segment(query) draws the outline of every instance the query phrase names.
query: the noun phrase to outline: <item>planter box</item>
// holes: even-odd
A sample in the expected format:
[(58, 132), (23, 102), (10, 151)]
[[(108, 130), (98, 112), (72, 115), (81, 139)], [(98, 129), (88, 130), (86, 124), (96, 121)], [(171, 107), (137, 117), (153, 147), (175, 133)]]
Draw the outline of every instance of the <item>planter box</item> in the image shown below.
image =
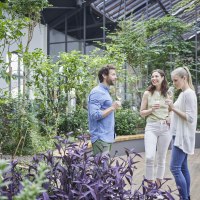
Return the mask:
[(117, 136), (116, 138), (116, 142), (113, 144), (111, 152), (111, 155), (114, 155), (117, 150), (117, 155), (120, 156), (125, 154), (125, 148), (129, 149), (133, 149), (134, 147), (135, 152), (140, 153), (140, 152), (144, 152), (144, 134), (138, 134), (134, 135), (122, 136)]
[[(117, 156), (121, 156), (125, 154), (125, 149), (132, 149), (134, 148), (136, 153), (140, 153), (145, 151), (144, 144), (144, 134), (138, 134), (134, 135), (130, 135), (118, 136), (117, 135), (115, 143), (113, 143), (111, 152), (111, 156), (115, 155), (116, 150), (117, 152)], [(197, 131), (196, 135), (196, 139), (195, 148), (200, 148), (200, 131)], [(88, 147), (91, 148), (91, 142), (89, 142)], [(169, 149), (171, 149), (171, 143), (169, 146)]]
[(197, 131), (196, 133), (195, 144), (195, 148), (200, 148), (200, 131)]
[[(113, 145), (111, 153), (111, 155), (114, 155), (117, 150), (119, 152), (116, 154), (120, 156), (125, 154), (125, 148), (130, 149), (134, 148), (137, 153), (143, 152), (145, 151), (144, 144), (144, 134), (135, 134), (137, 135), (122, 136), (118, 136), (116, 137), (116, 141)], [(195, 148), (200, 148), (200, 131), (197, 131), (196, 134)], [(169, 145), (169, 149), (171, 149), (171, 145)]]

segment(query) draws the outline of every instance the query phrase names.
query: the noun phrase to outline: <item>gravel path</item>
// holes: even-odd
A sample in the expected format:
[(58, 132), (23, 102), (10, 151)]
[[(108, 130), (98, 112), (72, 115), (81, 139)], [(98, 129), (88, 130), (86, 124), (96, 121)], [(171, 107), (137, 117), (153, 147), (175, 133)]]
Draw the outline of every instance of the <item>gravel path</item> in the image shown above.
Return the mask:
[[(30, 163), (33, 157), (34, 156), (15, 156), (14, 160), (17, 160), (19, 164), (22, 164), (27, 165), (25, 164)], [(13, 159), (11, 155), (1, 155), (0, 159), (9, 160), (9, 161), (13, 160)]]

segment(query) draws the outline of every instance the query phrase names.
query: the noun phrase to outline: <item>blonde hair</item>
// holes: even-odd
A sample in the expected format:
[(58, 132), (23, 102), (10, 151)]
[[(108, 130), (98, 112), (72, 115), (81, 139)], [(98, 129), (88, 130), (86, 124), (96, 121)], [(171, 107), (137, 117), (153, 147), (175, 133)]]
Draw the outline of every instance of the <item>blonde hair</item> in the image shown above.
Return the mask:
[(193, 85), (192, 80), (191, 74), (189, 70), (186, 66), (182, 67), (179, 67), (174, 70), (171, 72), (171, 76), (177, 75), (181, 77), (182, 77), (186, 76), (187, 78), (188, 83), (189, 87), (193, 90), (195, 90)]

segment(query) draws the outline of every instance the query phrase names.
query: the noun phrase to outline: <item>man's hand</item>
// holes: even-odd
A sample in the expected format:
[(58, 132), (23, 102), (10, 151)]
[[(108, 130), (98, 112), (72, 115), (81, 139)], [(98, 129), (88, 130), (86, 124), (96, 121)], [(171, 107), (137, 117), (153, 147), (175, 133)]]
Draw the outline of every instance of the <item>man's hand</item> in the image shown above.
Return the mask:
[(115, 101), (115, 103), (114, 101), (112, 105), (113, 109), (114, 110), (119, 109), (121, 106), (121, 102), (119, 101)]

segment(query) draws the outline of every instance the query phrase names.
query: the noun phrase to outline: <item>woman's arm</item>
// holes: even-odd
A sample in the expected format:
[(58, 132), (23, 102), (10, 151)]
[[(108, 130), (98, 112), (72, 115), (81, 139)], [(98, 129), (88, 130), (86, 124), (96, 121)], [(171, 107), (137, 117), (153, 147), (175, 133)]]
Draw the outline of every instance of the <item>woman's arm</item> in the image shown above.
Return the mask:
[(171, 108), (172, 111), (182, 118), (182, 119), (187, 120), (186, 113), (182, 111), (177, 108), (174, 107), (174, 105), (172, 105)]
[(148, 103), (148, 101), (149, 91), (145, 91), (143, 95), (140, 109), (140, 115), (143, 117), (145, 117), (149, 115), (153, 112), (153, 108), (147, 109)]
[(185, 95), (184, 98), (185, 101), (181, 103), (184, 103), (185, 105), (185, 111), (179, 110), (181, 109), (176, 108), (172, 102), (169, 105), (170, 109), (183, 119), (191, 123), (194, 121), (194, 113), (197, 113), (195, 112), (196, 106), (195, 107), (196, 103), (196, 99), (193, 94), (183, 94)]

